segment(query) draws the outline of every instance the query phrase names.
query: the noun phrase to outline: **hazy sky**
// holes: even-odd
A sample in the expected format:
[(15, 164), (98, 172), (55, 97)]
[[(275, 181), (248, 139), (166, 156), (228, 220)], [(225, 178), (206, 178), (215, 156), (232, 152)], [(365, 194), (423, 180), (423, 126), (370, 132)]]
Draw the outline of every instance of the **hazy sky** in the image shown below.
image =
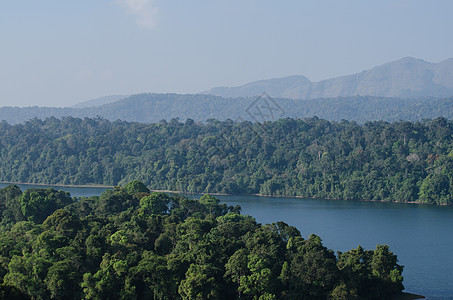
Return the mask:
[(453, 1), (425, 0), (386, 1), (382, 0), (331, 1), (315, 0), (311, 1), (239, 0), (89, 0), (66, 1), (57, 0), (3, 0), (0, 5), (0, 106), (67, 106), (105, 95), (157, 92), (196, 93), (217, 86), (234, 86), (257, 80), (303, 74), (313, 81), (355, 73), (408, 55), (431, 62), (437, 62), (453, 57)]

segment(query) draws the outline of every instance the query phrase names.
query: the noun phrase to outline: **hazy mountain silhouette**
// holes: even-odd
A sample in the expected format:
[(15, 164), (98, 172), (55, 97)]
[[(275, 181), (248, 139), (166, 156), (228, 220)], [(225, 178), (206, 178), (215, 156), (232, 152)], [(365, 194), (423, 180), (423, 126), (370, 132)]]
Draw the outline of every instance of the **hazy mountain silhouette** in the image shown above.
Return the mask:
[(399, 60), (387, 63), (356, 74), (334, 78), (316, 82), (312, 82), (304, 76), (294, 76), (253, 82), (237, 87), (217, 87), (202, 93), (226, 97), (235, 97), (256, 96), (265, 91), (272, 97), (279, 97), (297, 99), (325, 98), (355, 96), (406, 97), (423, 97), (427, 96), (440, 97), (453, 96), (453, 57), (438, 63), (430, 63), (423, 60), (410, 57), (406, 57)]
[[(266, 105), (274, 105), (273, 111), (281, 112), (278, 117), (302, 118), (316, 116), (330, 120), (353, 120), (360, 122), (375, 120), (395, 121), (402, 120), (417, 120), (442, 116), (449, 119), (453, 119), (453, 59), (448, 59), (437, 64), (407, 57), (360, 73), (312, 83), (305, 76), (292, 76), (284, 78), (265, 80), (250, 83), (243, 86), (231, 88), (215, 88), (203, 94), (140, 94), (129, 96), (108, 96), (80, 103), (70, 108), (34, 107), (0, 107), (0, 119), (12, 123), (21, 123), (33, 118), (62, 117), (66, 116), (81, 117), (100, 117), (111, 120), (119, 120), (139, 122), (156, 122), (178, 118), (183, 121), (188, 118), (198, 121), (205, 121), (212, 118), (220, 120), (228, 119), (257, 121), (252, 111), (265, 115)], [(265, 103), (257, 104), (257, 95), (261, 95), (264, 90), (274, 98)], [(258, 121), (273, 121), (273, 118)]]
[(109, 96), (105, 96), (93, 99), (79, 103), (70, 107), (74, 108), (82, 108), (100, 106), (106, 104), (112, 103), (124, 98), (129, 97), (126, 95), (111, 95)]
[[(267, 103), (257, 101), (256, 97), (236, 98), (223, 98), (218, 96), (208, 95), (152, 94), (137, 94), (113, 103), (94, 107), (78, 108), (26, 107), (0, 107), (0, 121), (4, 120), (11, 124), (22, 123), (33, 118), (44, 119), (50, 117), (55, 117), (59, 118), (67, 116), (78, 117), (100, 117), (114, 121), (118, 120), (149, 123), (158, 122), (164, 119), (168, 121), (174, 118), (184, 121), (188, 118), (198, 121), (205, 121), (209, 119), (227, 120), (271, 121), (281, 118), (301, 118), (317, 116), (324, 119), (339, 121), (343, 119), (356, 121), (362, 123), (367, 121), (378, 120), (392, 121), (405, 120), (413, 121), (428, 118), (432, 119), (441, 116), (449, 119), (453, 119), (453, 97), (443, 98), (426, 97), (422, 98), (391, 98), (372, 96), (359, 96), (297, 100), (285, 98), (276, 98), (267, 100)], [(268, 113), (270, 109), (280, 112), (273, 117)], [(256, 111), (261, 111), (264, 115), (256, 116)], [(267, 104), (274, 107), (267, 110)]]

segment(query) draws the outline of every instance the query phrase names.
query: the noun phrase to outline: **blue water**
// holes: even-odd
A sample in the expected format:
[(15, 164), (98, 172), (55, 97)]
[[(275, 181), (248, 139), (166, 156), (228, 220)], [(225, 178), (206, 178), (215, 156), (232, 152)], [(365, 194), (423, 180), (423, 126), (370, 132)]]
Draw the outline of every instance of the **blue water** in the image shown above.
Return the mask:
[[(399, 263), (405, 266), (403, 274), (404, 278), (405, 291), (426, 296), (430, 299), (453, 299), (453, 207), (438, 207), (425, 205), (329, 200), (290, 198), (280, 198), (249, 196), (218, 196), (221, 201), (231, 205), (241, 205), (242, 213), (254, 216), (258, 222), (265, 224), (279, 221), (283, 221), (298, 228), (306, 239), (312, 232), (320, 236), (327, 247), (336, 251), (347, 251), (360, 245), (366, 249), (375, 249), (377, 244), (388, 244), (391, 250), (398, 255)], [(70, 192), (73, 197), (100, 195), (107, 188), (79, 187), (53, 187)], [(18, 185), (23, 189), (38, 186)], [(0, 184), (1, 188), (7, 184)]]
[[(82, 197), (99, 196), (106, 190), (110, 188), (100, 187), (73, 187), (67, 186), (45, 185), (22, 184), (21, 184), (15, 184), (20, 187), (22, 191), (33, 188), (53, 188), (56, 190), (61, 190), (69, 192), (73, 197)], [(2, 188), (8, 186), (9, 184), (4, 183), (0, 183), (0, 188)]]

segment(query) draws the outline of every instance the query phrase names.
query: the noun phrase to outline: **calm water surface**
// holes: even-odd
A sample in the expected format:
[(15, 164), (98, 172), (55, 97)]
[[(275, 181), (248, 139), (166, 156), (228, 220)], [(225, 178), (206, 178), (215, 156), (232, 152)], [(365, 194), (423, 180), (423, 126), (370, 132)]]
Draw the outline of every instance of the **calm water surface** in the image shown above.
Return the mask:
[(253, 215), (260, 223), (271, 223), (281, 220), (299, 229), (305, 238), (314, 233), (320, 236), (328, 248), (345, 252), (360, 245), (367, 249), (375, 249), (377, 244), (388, 244), (391, 250), (398, 255), (399, 263), (405, 266), (404, 271), (404, 283), (407, 292), (421, 294), (432, 298), (453, 299), (453, 207), (437, 207), (424, 205), (385, 203), (289, 198), (279, 198), (244, 196), (218, 196), (222, 201), (231, 205), (241, 205), (243, 213)]
[[(241, 205), (243, 213), (254, 216), (258, 222), (266, 224), (279, 221), (283, 221), (298, 228), (306, 239), (312, 232), (320, 236), (328, 248), (345, 252), (360, 245), (366, 249), (375, 249), (377, 244), (388, 244), (391, 250), (398, 255), (399, 263), (405, 266), (403, 275), (406, 291), (424, 295), (431, 299), (453, 299), (453, 207), (439, 207), (411, 204), (405, 204), (306, 199), (292, 198), (279, 198), (248, 196), (218, 196), (221, 201), (231, 205)], [(73, 197), (100, 195), (107, 188), (53, 187), (70, 192)], [(18, 185), (23, 189), (34, 187), (29, 185)], [(1, 188), (7, 184), (0, 184)]]
[[(95, 187), (77, 187), (65, 186), (47, 185), (43, 185), (21, 184), (15, 184), (20, 187), (22, 191), (33, 188), (53, 188), (57, 190), (61, 190), (69, 192), (73, 197), (83, 197), (98, 196), (104, 192), (106, 190), (111, 188)], [(0, 188), (6, 187), (7, 186), (11, 184), (1, 183), (0, 183)]]

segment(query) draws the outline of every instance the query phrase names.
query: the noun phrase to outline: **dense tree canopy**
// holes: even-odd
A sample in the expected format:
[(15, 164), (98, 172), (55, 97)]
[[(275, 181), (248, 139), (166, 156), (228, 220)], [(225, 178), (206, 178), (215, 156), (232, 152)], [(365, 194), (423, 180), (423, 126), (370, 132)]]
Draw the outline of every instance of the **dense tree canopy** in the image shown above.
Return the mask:
[[(386, 299), (403, 291), (402, 266), (398, 265), (397, 258), (386, 245), (378, 245), (376, 250), (355, 249), (337, 254), (323, 246), (320, 236), (312, 235), (305, 240), (298, 230), (282, 222), (265, 225), (258, 224), (252, 217), (240, 214), (240, 207), (226, 206), (210, 195), (205, 195), (198, 200), (191, 200), (181, 196), (143, 191), (143, 183), (135, 181), (124, 186), (109, 190), (100, 196), (77, 199), (70, 198), (67, 194), (49, 189), (36, 189), (23, 192), (14, 185), (0, 189), (2, 203), (0, 239), (0, 296), (12, 299), (262, 299)], [(17, 210), (23, 203), (24, 196), (31, 202), (53, 203), (42, 210), (30, 211)]]
[[(257, 194), (406, 202), (413, 201), (444, 205), (453, 203), (453, 123), (442, 118), (420, 122), (368, 122), (362, 125), (347, 121), (331, 122), (317, 118), (307, 119), (284, 119), (274, 122), (258, 123), (209, 120), (205, 123), (198, 123), (189, 119), (183, 123), (174, 119), (153, 124), (128, 123), (120, 121), (112, 122), (101, 119), (80, 119), (69, 117), (61, 119), (50, 118), (43, 121), (35, 119), (20, 125), (0, 124), (0, 179), (4, 181), (41, 183), (80, 184), (93, 183), (111, 185), (124, 184), (136, 178), (154, 190), (175, 190), (184, 192)], [(145, 192), (144, 188), (131, 184), (130, 189)]]

